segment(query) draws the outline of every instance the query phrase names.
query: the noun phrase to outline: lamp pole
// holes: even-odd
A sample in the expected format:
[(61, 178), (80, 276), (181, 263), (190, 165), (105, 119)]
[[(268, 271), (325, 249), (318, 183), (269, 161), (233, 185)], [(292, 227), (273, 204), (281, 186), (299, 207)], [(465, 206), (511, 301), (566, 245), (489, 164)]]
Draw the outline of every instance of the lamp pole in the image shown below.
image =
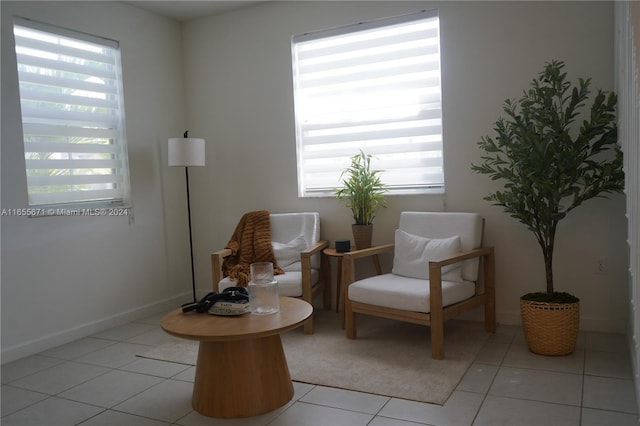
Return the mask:
[(186, 186), (187, 199), (188, 213), (189, 237), (190, 248), (191, 270), (192, 285), (193, 301), (196, 302), (195, 274), (193, 249), (192, 228), (191, 212), (190, 203), (189, 178), (188, 166), (185, 166)]
[(190, 200), (189, 166), (205, 166), (205, 143), (204, 139), (188, 137), (188, 131), (184, 131), (183, 138), (170, 138), (168, 142), (169, 166), (185, 166), (185, 174), (187, 201), (188, 216), (191, 271), (192, 290), (193, 300), (196, 303), (195, 269), (193, 247), (192, 224)]

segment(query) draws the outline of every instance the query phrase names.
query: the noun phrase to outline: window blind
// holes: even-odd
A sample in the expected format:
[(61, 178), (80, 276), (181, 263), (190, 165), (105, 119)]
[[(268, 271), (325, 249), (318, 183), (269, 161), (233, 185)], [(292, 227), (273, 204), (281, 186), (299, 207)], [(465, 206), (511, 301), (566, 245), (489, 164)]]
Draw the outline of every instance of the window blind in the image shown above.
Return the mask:
[(382, 170), (381, 177), (392, 193), (426, 192), (444, 186), (440, 61), (439, 22), (437, 12), (428, 11), (404, 16), (294, 37), (292, 42), (299, 191), (301, 196), (332, 194), (334, 189), (341, 186), (340, 174), (350, 163), (349, 157), (362, 150), (374, 156), (372, 167)]
[(29, 206), (104, 203), (126, 205), (129, 201), (129, 184), (124, 119), (120, 54), (117, 42), (18, 18), (14, 23), (14, 31), (19, 83)]

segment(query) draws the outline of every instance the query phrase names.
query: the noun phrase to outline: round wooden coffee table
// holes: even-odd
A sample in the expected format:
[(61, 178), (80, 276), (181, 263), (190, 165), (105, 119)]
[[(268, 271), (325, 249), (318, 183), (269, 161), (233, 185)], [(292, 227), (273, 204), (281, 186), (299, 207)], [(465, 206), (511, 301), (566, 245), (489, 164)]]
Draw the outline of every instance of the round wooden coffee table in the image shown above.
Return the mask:
[(280, 333), (300, 326), (313, 312), (312, 306), (303, 300), (280, 296), (280, 312), (268, 315), (255, 315), (250, 313), (239, 316), (218, 316), (205, 313), (182, 313), (181, 309), (173, 310), (162, 319), (161, 326), (164, 331), (177, 337), (200, 341), (192, 399), (193, 408), (203, 415), (222, 418), (247, 417), (269, 412), (282, 406), (293, 398), (293, 386), (280, 337)]

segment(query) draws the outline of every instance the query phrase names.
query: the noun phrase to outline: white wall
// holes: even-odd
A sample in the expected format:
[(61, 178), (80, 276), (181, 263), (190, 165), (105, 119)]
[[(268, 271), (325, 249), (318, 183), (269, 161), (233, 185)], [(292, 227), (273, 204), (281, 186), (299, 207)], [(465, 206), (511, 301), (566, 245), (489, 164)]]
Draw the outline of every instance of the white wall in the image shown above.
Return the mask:
[[(290, 45), (292, 35), (438, 7), (441, 21), (446, 195), (390, 196), (388, 208), (380, 212), (375, 222), (374, 243), (390, 243), (400, 210), (477, 211), (486, 217), (486, 243), (496, 247), (498, 321), (511, 324), (519, 323), (518, 298), (525, 292), (545, 290), (542, 256), (533, 236), (520, 224), (481, 198), (497, 186), (484, 176), (470, 174), (470, 163), (480, 161), (476, 141), (490, 130), (501, 113), (503, 99), (518, 97), (547, 60), (565, 60), (570, 77), (593, 77), (593, 88), (613, 89), (613, 4), (592, 2), (360, 2), (271, 2), (221, 15), (188, 22), (184, 28), (184, 36), (189, 127), (196, 136), (207, 138), (207, 166), (193, 171), (193, 195), (197, 280), (201, 290), (210, 285), (209, 253), (224, 246), (243, 212), (264, 208), (276, 212), (313, 210), (321, 213), (323, 237), (332, 241), (351, 237), (349, 211), (332, 198), (297, 198)], [(623, 332), (627, 321), (627, 306), (624, 198), (618, 194), (610, 200), (591, 200), (559, 225), (555, 260), (556, 290), (573, 292), (582, 299), (582, 329)], [(609, 275), (595, 275), (595, 262), (600, 258), (608, 260)]]
[(164, 311), (191, 299), (184, 169), (166, 167), (167, 137), (181, 135), (185, 124), (180, 24), (117, 2), (8, 2), (2, 1), (2, 119), (1, 148), (2, 208), (27, 208), (26, 184), (12, 28), (13, 14), (117, 40), (121, 44), (134, 221), (130, 224), (126, 217), (50, 217), (44, 218), (2, 217), (1, 261), (2, 361), (6, 362), (142, 316)]
[[(447, 193), (443, 196), (393, 196), (376, 221), (374, 243), (390, 242), (401, 210), (465, 210), (481, 212), (487, 219), (486, 242), (497, 247), (497, 318), (504, 323), (518, 323), (517, 299), (522, 293), (543, 289), (543, 261), (533, 237), (521, 225), (480, 198), (496, 186), (484, 177), (470, 174), (469, 164), (480, 159), (476, 141), (493, 126), (505, 98), (518, 96), (546, 60), (565, 59), (570, 76), (593, 76), (594, 87), (613, 88), (613, 5), (609, 3), (406, 2), (271, 2), (182, 25), (117, 2), (2, 2), (2, 74), (1, 187), (3, 208), (27, 207), (15, 63), (11, 32), (11, 16), (15, 14), (119, 40), (122, 48), (127, 128), (135, 222), (120, 218), (2, 218), (1, 267), (2, 363), (140, 316), (168, 309), (190, 298), (188, 239), (183, 169), (166, 167), (166, 139), (189, 129), (191, 135), (207, 139), (207, 167), (191, 169), (197, 285), (201, 294), (210, 289), (209, 253), (225, 244), (243, 211), (266, 208), (274, 212), (314, 210), (321, 213), (324, 238), (332, 240), (350, 238), (350, 218), (346, 209), (332, 198), (298, 199), (297, 195), (290, 54), (290, 37), (295, 34), (436, 7), (440, 10), (442, 34), (445, 152)], [(582, 328), (623, 332), (627, 318), (626, 261), (624, 199), (618, 195), (611, 200), (591, 201), (560, 224), (556, 262), (557, 288), (575, 293), (582, 298)], [(594, 275), (596, 258), (608, 259), (609, 275)]]

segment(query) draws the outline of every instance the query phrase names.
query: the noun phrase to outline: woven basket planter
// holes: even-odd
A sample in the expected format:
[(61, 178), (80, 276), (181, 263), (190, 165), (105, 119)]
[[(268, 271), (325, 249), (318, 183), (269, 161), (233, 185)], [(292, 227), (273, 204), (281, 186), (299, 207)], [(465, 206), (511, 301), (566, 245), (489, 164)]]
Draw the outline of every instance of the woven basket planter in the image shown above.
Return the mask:
[(373, 225), (360, 225), (352, 224), (352, 232), (356, 249), (361, 249), (370, 248), (372, 244), (372, 237)]
[(571, 303), (549, 303), (525, 300), (520, 299), (520, 305), (521, 315), (526, 342), (530, 351), (539, 354), (557, 356), (570, 354), (574, 351), (579, 329), (579, 302)]

